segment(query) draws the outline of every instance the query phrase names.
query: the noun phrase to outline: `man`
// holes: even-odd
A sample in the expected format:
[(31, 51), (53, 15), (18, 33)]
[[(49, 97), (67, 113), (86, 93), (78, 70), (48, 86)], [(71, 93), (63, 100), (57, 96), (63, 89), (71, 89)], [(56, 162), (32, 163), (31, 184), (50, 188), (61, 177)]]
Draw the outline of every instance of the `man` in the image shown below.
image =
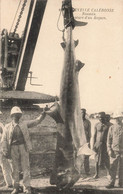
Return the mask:
[(99, 177), (99, 167), (103, 168), (106, 167), (107, 171), (107, 175), (109, 172), (109, 160), (108, 156), (106, 143), (107, 141), (107, 136), (109, 127), (106, 125), (105, 120), (105, 112), (100, 112), (99, 115), (99, 121), (95, 126), (94, 130), (93, 143), (93, 149), (96, 153), (95, 160), (95, 173), (94, 177), (95, 179)]
[(118, 176), (119, 180), (118, 185), (119, 187), (123, 187), (123, 124), (122, 122), (123, 118), (123, 114), (120, 112), (116, 112), (115, 114), (114, 112), (113, 118), (115, 119), (116, 123), (110, 127), (107, 140), (107, 148), (110, 159), (110, 174), (111, 178), (110, 179), (110, 184), (106, 187), (109, 188), (113, 188), (115, 183), (117, 170), (118, 168)]
[(4, 156), (8, 158), (11, 158), (12, 162), (13, 177), (14, 183), (14, 189), (12, 193), (10, 194), (17, 194), (19, 191), (19, 173), (20, 165), (23, 172), (23, 181), (24, 193), (29, 194), (31, 194), (30, 179), (30, 172), (29, 157), (29, 153), (32, 149), (28, 128), (38, 125), (45, 117), (45, 113), (43, 112), (37, 119), (25, 122), (19, 122), (20, 119), (22, 115), (22, 112), (20, 108), (16, 106), (11, 109), (11, 113), (10, 113), (12, 121), (9, 124), (5, 125), (5, 128), (2, 139), (2, 148)]
[[(90, 147), (90, 143), (91, 133), (91, 124), (89, 120), (87, 119), (86, 118), (86, 109), (82, 108), (81, 111), (83, 123), (86, 137), (87, 143), (89, 143), (89, 147)], [(84, 155), (84, 167), (86, 175), (90, 175), (90, 171), (89, 160), (89, 155)]]
[[(12, 184), (13, 186), (12, 174), (12, 170), (9, 162), (8, 159), (5, 158), (2, 152), (2, 144), (1, 140), (4, 128), (3, 124), (0, 122), (0, 164), (2, 171), (5, 183), (6, 183), (6, 187), (8, 188), (12, 188), (13, 187)], [(0, 115), (2, 115), (2, 113), (0, 110)]]
[(110, 122), (111, 118), (110, 114), (106, 114), (105, 117), (105, 122), (108, 127), (109, 127), (114, 124)]

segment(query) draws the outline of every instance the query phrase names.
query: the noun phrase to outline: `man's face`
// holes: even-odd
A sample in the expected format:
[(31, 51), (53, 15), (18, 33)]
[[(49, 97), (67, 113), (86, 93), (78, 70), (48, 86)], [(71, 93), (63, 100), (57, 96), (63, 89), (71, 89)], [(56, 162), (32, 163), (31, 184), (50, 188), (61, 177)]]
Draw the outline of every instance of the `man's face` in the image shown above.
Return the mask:
[(105, 119), (104, 117), (100, 115), (99, 117), (99, 121), (102, 123), (104, 123)]
[(12, 121), (13, 120), (16, 122), (18, 122), (22, 115), (23, 114), (17, 113), (14, 114), (10, 117), (12, 117)]
[(105, 120), (108, 122), (110, 121), (110, 116), (106, 116)]
[(85, 118), (86, 113), (83, 111), (80, 113), (82, 114), (82, 118)]

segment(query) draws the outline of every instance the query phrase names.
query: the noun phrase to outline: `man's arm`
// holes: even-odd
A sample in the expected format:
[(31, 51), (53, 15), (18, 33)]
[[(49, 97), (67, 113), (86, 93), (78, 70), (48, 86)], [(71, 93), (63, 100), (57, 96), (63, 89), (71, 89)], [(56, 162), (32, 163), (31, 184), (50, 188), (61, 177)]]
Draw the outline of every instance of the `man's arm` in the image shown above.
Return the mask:
[(89, 123), (88, 121), (88, 134), (90, 140), (91, 137), (91, 123), (88, 119)]
[(109, 129), (109, 130), (107, 138), (107, 150), (110, 157), (112, 154), (112, 125)]
[(0, 133), (2, 134), (3, 133), (3, 129), (0, 125)]
[(37, 118), (28, 122), (27, 125), (28, 129), (29, 128), (36, 126), (41, 123), (44, 119), (46, 115), (45, 111), (43, 111), (43, 113)]
[(2, 135), (4, 127), (4, 126), (0, 121), (0, 132)]
[(9, 150), (8, 152), (7, 139), (7, 134), (6, 129), (7, 131), (6, 126), (3, 130), (1, 141), (2, 147), (2, 151), (4, 156), (7, 157), (8, 157), (8, 156), (9, 152), (8, 154)]
[(94, 149), (94, 145), (96, 141), (97, 129), (97, 123), (94, 128), (94, 133), (92, 139), (92, 149)]

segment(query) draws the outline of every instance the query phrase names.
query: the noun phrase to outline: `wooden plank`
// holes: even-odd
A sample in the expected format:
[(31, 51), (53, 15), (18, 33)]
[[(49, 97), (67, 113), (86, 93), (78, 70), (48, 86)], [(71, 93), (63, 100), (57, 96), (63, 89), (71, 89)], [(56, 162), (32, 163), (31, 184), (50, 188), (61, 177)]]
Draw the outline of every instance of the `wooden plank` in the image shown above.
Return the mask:
[(54, 102), (56, 98), (58, 101), (58, 98), (54, 96), (49, 95), (42, 93), (35, 92), (29, 91), (0, 91), (0, 99), (12, 99), (10, 100), (14, 99), (12, 100), (16, 99), (19, 100), (24, 101), (28, 100), (28, 103), (30, 100), (30, 102), (32, 101), (34, 103), (41, 103)]

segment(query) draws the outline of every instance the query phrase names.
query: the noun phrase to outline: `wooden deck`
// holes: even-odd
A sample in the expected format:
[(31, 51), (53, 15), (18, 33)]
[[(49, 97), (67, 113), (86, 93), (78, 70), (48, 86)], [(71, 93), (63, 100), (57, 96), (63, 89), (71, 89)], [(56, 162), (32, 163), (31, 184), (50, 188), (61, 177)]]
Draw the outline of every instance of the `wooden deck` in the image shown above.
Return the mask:
[[(118, 188), (117, 186), (117, 182), (116, 180), (116, 184), (115, 188), (111, 189), (106, 189), (106, 187), (104, 187), (108, 184), (108, 180), (106, 176), (105, 176), (98, 179), (93, 179), (93, 177), (86, 177), (80, 178), (78, 182), (72, 188), (68, 190), (60, 191), (54, 186), (51, 186), (49, 182), (49, 177), (44, 178), (32, 179), (31, 182), (32, 190), (32, 194), (80, 194), (78, 193), (85, 194), (123, 194), (123, 188)], [(5, 187), (1, 187), (0, 190), (0, 194), (10, 194), (12, 191), (12, 189), (6, 189)]]

